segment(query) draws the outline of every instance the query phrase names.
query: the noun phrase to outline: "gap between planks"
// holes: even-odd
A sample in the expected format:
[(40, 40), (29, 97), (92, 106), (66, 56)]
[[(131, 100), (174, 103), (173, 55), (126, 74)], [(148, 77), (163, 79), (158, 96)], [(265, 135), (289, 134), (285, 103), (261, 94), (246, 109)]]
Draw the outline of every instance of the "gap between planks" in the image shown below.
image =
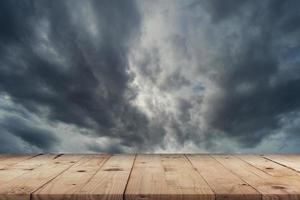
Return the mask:
[(300, 179), (299, 174), (293, 173), (293, 171), (278, 164), (272, 161), (266, 160), (261, 156), (245, 155), (235, 155), (237, 156), (230, 155), (226, 156), (214, 155), (215, 158), (220, 162), (227, 168), (239, 176), (245, 181), (249, 184), (256, 188), (258, 191), (262, 193), (262, 199), (276, 199), (293, 200), (300, 199)]
[[(61, 198), (68, 199), (86, 185), (100, 170), (104, 164), (108, 161), (111, 156), (108, 154), (89, 154), (91, 155), (86, 155), (72, 166), (56, 177), (52, 180), (42, 186), (35, 191), (31, 193), (31, 200), (36, 199), (51, 199), (50, 195), (60, 195)], [(85, 182), (81, 184), (75, 183), (74, 185), (74, 177), (77, 182), (80, 178), (80, 183), (83, 181)], [(68, 178), (72, 177), (72, 173), (75, 173), (71, 180)], [(86, 181), (83, 177), (87, 176)], [(86, 172), (83, 175), (82, 172)], [(63, 187), (63, 190), (59, 189)], [(53, 188), (55, 192), (53, 192)]]
[(190, 164), (193, 168), (202, 178), (211, 189), (213, 191), (214, 195), (214, 199), (217, 199), (217, 195), (213, 188), (211, 186), (207, 181), (201, 174), (194, 165), (189, 158), (187, 154), (184, 154), (184, 156), (188, 163), (190, 163)]
[(190, 163), (201, 176), (205, 179), (207, 183), (215, 193), (215, 199), (226, 199), (230, 198), (232, 200), (236, 199), (251, 200), (260, 200), (263, 195), (252, 186), (248, 184), (242, 179), (238, 176), (226, 168), (217, 160), (210, 155), (206, 154), (200, 155), (188, 154), (186, 156)]
[[(48, 155), (42, 155), (38, 157), (26, 160), (28, 162), (20, 162), (16, 168), (7, 169), (8, 171), (15, 170), (19, 171), (20, 175), (8, 181), (0, 186), (0, 194), (1, 192), (0, 198), (5, 200), (9, 199), (13, 200), (14, 199), (30, 199), (32, 192), (34, 191), (45, 183), (47, 183), (61, 173), (66, 170), (71, 166), (75, 164), (82, 156), (67, 155), (62, 157), (58, 157), (52, 154)], [(34, 170), (25, 170), (29, 167)]]
[(126, 193), (130, 178), (131, 178), (132, 172), (136, 161), (137, 155), (138, 154), (134, 154), (134, 160), (129, 174), (126, 184), (122, 197), (123, 200), (126, 200)]
[[(299, 164), (295, 164), (294, 160), (292, 160), (296, 158), (290, 159), (288, 158), (293, 157), (295, 156), (293, 155), (261, 155), (262, 157), (285, 167), (295, 171), (298, 173), (300, 173), (300, 166)], [(298, 160), (299, 160), (299, 155), (298, 158), (297, 156)]]

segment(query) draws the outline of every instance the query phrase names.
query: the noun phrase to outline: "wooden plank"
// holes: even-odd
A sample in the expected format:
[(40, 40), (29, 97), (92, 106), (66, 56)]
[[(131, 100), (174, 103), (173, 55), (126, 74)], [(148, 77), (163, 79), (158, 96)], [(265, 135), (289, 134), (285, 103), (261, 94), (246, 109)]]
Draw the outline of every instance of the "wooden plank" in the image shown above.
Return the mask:
[(133, 164), (136, 155), (114, 155), (109, 158), (101, 168), (85, 186), (79, 191), (78, 196), (80, 196), (80, 199), (93, 200), (97, 199), (114, 200), (123, 200), (123, 194), (125, 190)]
[(117, 200), (125, 199), (130, 200), (177, 200), (216, 199), (220, 200), (227, 199), (233, 200), (244, 199), (285, 199), (300, 199), (300, 172), (300, 155), (266, 155), (262, 156), (248, 155), (238, 155), (234, 156), (218, 155), (138, 155), (135, 160), (135, 155), (115, 155), (106, 160), (107, 155), (41, 155), (34, 157), (30, 155), (0, 155), (0, 187), (0, 199), (13, 200), (53, 200), (82, 199), (90, 200), (94, 199)]
[(46, 164), (36, 168), (27, 173), (23, 174), (4, 184), (0, 186), (0, 200), (30, 200), (30, 194), (35, 191), (70, 167), (75, 163), (82, 158), (82, 156), (68, 155), (63, 155), (51, 160), (51, 162), (47, 162)]
[(237, 175), (243, 180), (260, 192), (262, 195), (262, 199), (272, 199), (291, 200), (300, 199), (300, 179), (289, 178), (283, 177), (274, 177), (267, 173), (238, 158), (233, 156), (217, 155), (212, 156), (217, 160), (226, 168)]
[(287, 167), (292, 169), (298, 172), (300, 172), (300, 155), (263, 155), (263, 157), (264, 157), (280, 164)]
[(10, 158), (15, 157), (26, 156), (35, 157), (33, 156), (43, 155), (41, 154), (35, 154), (37, 153), (33, 154), (16, 154), (4, 153), (0, 153), (0, 159)]
[(186, 199), (191, 200), (214, 199), (214, 194), (206, 182), (183, 155), (138, 155), (129, 180), (125, 195), (125, 200), (139, 200), (143, 199), (152, 200), (167, 200), (171, 199), (174, 200), (179, 199), (184, 200)]
[(226, 199), (236, 200), (240, 199), (249, 200), (257, 200), (261, 199), (261, 194), (254, 189), (248, 184), (227, 169), (217, 161), (208, 155), (186, 155), (192, 164), (206, 181), (210, 186), (216, 195), (217, 200)]
[(300, 178), (299, 176), (300, 174), (293, 170), (276, 163), (260, 156), (250, 155), (239, 155), (238, 157), (243, 160), (247, 162), (257, 168), (275, 177), (291, 177), (296, 176), (296, 178)]
[(0, 159), (4, 158), (8, 155), (10, 154), (0, 154)]
[[(39, 155), (41, 156), (37, 156), (30, 159), (24, 160), (25, 158), (21, 156), (17, 157), (15, 158), (17, 159), (10, 159), (11, 162), (8, 162), (12, 165), (8, 165), (0, 170), (0, 186), (3, 185), (17, 177), (29, 172), (42, 165), (48, 162), (53, 160), (55, 157), (55, 155)], [(14, 163), (18, 161), (21, 161), (17, 163)]]
[(5, 159), (18, 156), (19, 155), (7, 154), (0, 154), (0, 161), (5, 160)]
[(79, 191), (95, 174), (99, 170), (103, 164), (109, 157), (109, 155), (87, 155), (77, 163), (70, 168), (66, 171), (51, 181), (35, 192), (31, 195), (33, 200), (62, 200), (69, 199), (75, 196)]
[(30, 159), (38, 155), (4, 155), (1, 157), (0, 164), (0, 170), (6, 168), (6, 167), (14, 165), (25, 160)]

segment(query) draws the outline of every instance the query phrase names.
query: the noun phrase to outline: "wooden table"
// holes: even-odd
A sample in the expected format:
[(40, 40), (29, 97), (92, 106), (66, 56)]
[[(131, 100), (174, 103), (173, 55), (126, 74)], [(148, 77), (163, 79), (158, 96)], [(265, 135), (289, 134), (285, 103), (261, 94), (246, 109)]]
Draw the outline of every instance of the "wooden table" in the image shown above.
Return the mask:
[(229, 200), (242, 199), (300, 199), (300, 155), (206, 155), (194, 154), (190, 155), (174, 154), (159, 155), (155, 154), (121, 155), (96, 154), (80, 155), (60, 154), (56, 155), (0, 155), (0, 199), (25, 200), (65, 200), (69, 199), (84, 200), (119, 200), (123, 199), (134, 200), (150, 200), (154, 199), (167, 200), (181, 200), (190, 199), (194, 200), (211, 199), (225, 199)]

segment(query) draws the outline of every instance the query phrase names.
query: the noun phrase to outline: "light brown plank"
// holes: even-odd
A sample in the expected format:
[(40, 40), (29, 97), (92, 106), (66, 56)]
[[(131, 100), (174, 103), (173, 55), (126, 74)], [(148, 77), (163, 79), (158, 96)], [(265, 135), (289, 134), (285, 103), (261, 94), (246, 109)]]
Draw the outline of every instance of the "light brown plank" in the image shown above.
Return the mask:
[(283, 155), (263, 155), (263, 157), (267, 158), (282, 165), (290, 168), (298, 172), (300, 172), (300, 155), (292, 155), (286, 154), (288, 155), (281, 154)]
[[(12, 165), (8, 165), (0, 170), (0, 186), (3, 185), (17, 177), (29, 172), (42, 165), (53, 160), (55, 157), (55, 155), (41, 155), (29, 159), (23, 160), (25, 158), (21, 156), (15, 158), (17, 159), (10, 159)], [(20, 160), (17, 158), (21, 158), (21, 161), (17, 163), (14, 163)]]
[(178, 199), (185, 200), (189, 200), (214, 199), (214, 194), (206, 182), (183, 155), (138, 155), (131, 175), (128, 184), (125, 195), (125, 200), (140, 200), (144, 199), (151, 200), (167, 200), (171, 199), (174, 200)]
[(81, 156), (67, 155), (63, 155), (58, 157), (50, 162), (47, 162), (46, 164), (36, 168), (27, 173), (23, 174), (12, 180), (0, 186), (0, 200), (30, 200), (30, 194), (38, 189), (51, 180), (70, 167), (75, 163), (83, 157)]
[(254, 189), (248, 184), (227, 169), (217, 161), (208, 155), (187, 155), (187, 157), (193, 165), (210, 186), (216, 195), (216, 198), (219, 200), (227, 199), (236, 200), (240, 199), (249, 200), (257, 200), (261, 199), (261, 194)]
[(5, 159), (18, 156), (19, 155), (7, 154), (0, 154), (0, 161), (5, 160)]
[(60, 175), (56, 177), (56, 178), (45, 185), (37, 191), (32, 194), (32, 199), (35, 200), (66, 200), (72, 198), (77, 198), (76, 195), (79, 191), (95, 174), (100, 169), (103, 164), (109, 157), (109, 155), (103, 155), (87, 155), (77, 163)]
[(18, 163), (32, 158), (38, 155), (4, 155), (1, 157), (0, 164), (0, 169), (6, 168), (6, 167), (14, 165)]
[(4, 158), (8, 155), (10, 154), (0, 154), (0, 159)]
[(101, 168), (85, 186), (81, 189), (77, 195), (80, 196), (81, 200), (87, 199), (86, 200), (106, 199), (104, 200), (122, 200), (126, 185), (132, 168), (135, 157), (135, 155), (114, 155), (109, 158)]
[(292, 179), (284, 177), (274, 177), (267, 173), (236, 157), (232, 156), (216, 155), (212, 156), (221, 163), (225, 167), (237, 175), (243, 180), (253, 187), (261, 193), (263, 199), (272, 199), (291, 200), (300, 199), (300, 179)]
[(300, 174), (293, 170), (276, 163), (260, 156), (250, 155), (239, 155), (238, 157), (243, 160), (247, 162), (257, 168), (272, 176), (277, 177), (282, 177), (291, 178), (295, 176), (297, 176), (294, 178), (300, 178)]

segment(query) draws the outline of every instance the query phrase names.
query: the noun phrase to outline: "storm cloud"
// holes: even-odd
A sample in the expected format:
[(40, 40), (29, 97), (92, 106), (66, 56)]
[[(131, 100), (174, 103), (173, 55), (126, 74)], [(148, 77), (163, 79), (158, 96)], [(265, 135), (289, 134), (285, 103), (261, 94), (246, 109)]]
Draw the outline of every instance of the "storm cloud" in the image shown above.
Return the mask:
[(6, 145), (0, 147), (0, 152), (202, 152), (294, 152), (299, 150), (300, 92), (300, 2), (295, 0), (279, 1), (275, 0), (267, 1), (210, 0), (188, 1), (135, 1), (131, 0), (115, 1), (78, 0), (50, 1), (21, 0), (23, 1), (0, 1), (0, 120), (1, 140), (6, 141)]

